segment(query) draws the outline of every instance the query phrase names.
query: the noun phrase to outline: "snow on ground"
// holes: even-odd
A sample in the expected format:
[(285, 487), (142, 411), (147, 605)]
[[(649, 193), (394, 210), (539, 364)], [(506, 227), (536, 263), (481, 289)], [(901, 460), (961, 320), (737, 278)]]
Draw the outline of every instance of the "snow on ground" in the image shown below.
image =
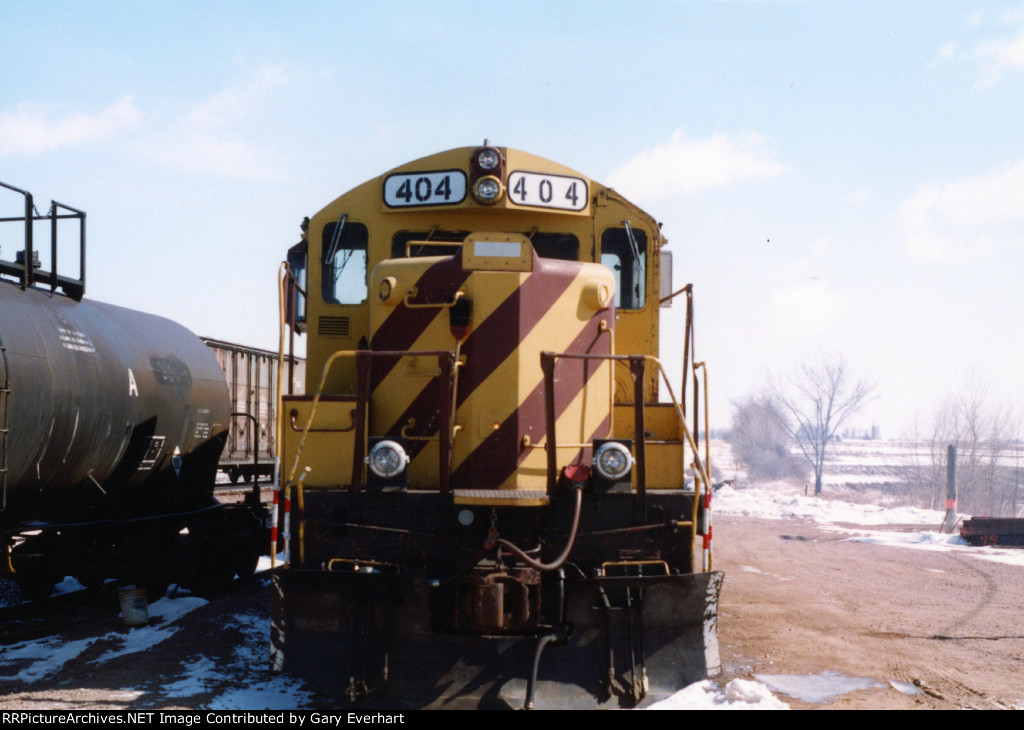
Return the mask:
[[(1024, 566), (1024, 550), (972, 547), (957, 534), (941, 534), (938, 530), (943, 521), (944, 512), (902, 506), (898, 507), (853, 503), (825, 497), (803, 496), (801, 487), (789, 482), (764, 483), (753, 488), (741, 489), (725, 486), (716, 491), (713, 498), (713, 508), (716, 513), (780, 520), (791, 519), (811, 520), (824, 529), (848, 533), (848, 540), (913, 549), (954, 551), (980, 559)], [(814, 676), (757, 674), (756, 681), (734, 680), (721, 689), (711, 681), (695, 683), (650, 709), (788, 709), (788, 705), (776, 699), (772, 692), (779, 692), (806, 702), (826, 702), (845, 693), (876, 686), (872, 679), (847, 677), (831, 671)], [(870, 529), (898, 525), (899, 529)]]
[[(912, 549), (955, 550), (974, 557), (1024, 566), (1024, 550), (970, 547), (959, 536), (938, 534), (944, 513), (908, 507), (890, 507), (802, 495), (802, 488), (782, 481), (739, 490), (725, 485), (714, 494), (713, 505), (716, 513), (782, 520), (790, 519), (811, 520), (824, 529), (846, 532), (851, 540)], [(255, 614), (243, 613), (225, 617), (226, 625), (240, 629), (247, 639), (239, 643), (230, 666), (201, 655), (181, 665), (175, 680), (162, 687), (162, 695), (186, 701), (218, 685), (217, 678), (229, 675), (239, 680), (203, 704), (204, 709), (300, 709), (313, 707), (312, 696), (298, 680), (285, 676), (267, 679), (265, 650), (269, 643), (269, 621)], [(95, 661), (147, 650), (181, 630), (176, 620), (206, 602), (195, 597), (165, 598), (149, 606), (152, 624), (79, 641), (62, 641), (58, 636), (8, 646), (0, 657), (0, 668), (19, 666), (17, 676), (24, 681), (36, 681), (57, 672), (65, 663), (91, 649), (107, 649)], [(755, 675), (758, 681), (734, 679), (723, 687), (712, 681), (697, 682), (650, 709), (788, 709), (788, 705), (772, 693), (777, 692), (809, 702), (825, 702), (842, 694), (875, 685), (874, 681), (826, 672), (817, 676)], [(260, 569), (269, 568), (270, 558), (262, 559)], [(73, 590), (77, 587), (69, 584), (62, 589)], [(0, 692), (6, 682), (0, 676)], [(899, 529), (882, 529), (897, 524)]]
[(735, 679), (719, 690), (716, 684), (709, 680), (694, 683), (667, 699), (652, 705), (648, 709), (653, 710), (716, 709), (745, 710), (766, 710), (789, 709), (788, 705), (776, 698), (764, 684), (749, 680)]
[(931, 525), (937, 528), (943, 521), (944, 512), (910, 507), (895, 507), (872, 504), (858, 504), (818, 497), (806, 497), (796, 491), (785, 482), (771, 482), (759, 488), (738, 489), (727, 486), (721, 488), (713, 494), (713, 509), (719, 513), (772, 519), (805, 518), (820, 523), (843, 523), (861, 525)]
[[(903, 506), (897, 507), (868, 504), (857, 504), (825, 497), (803, 496), (798, 488), (786, 482), (773, 482), (755, 488), (741, 489), (725, 486), (714, 493), (712, 504), (716, 513), (772, 519), (803, 519), (812, 521), (825, 529), (850, 534), (849, 540), (921, 550), (954, 551), (982, 560), (1024, 566), (1024, 550), (989, 547), (973, 547), (957, 534), (940, 534), (939, 529), (945, 512)], [(885, 526), (900, 526), (900, 530), (868, 529)], [(921, 530), (907, 530), (911, 526), (921, 526)]]
[(757, 679), (771, 689), (810, 703), (824, 703), (844, 694), (862, 689), (881, 687), (880, 683), (870, 679), (850, 677), (830, 671), (825, 671), (818, 675), (811, 676), (784, 674), (754, 674)]
[(117, 656), (144, 651), (171, 637), (177, 631), (172, 622), (205, 603), (202, 599), (189, 597), (177, 599), (164, 598), (150, 605), (150, 616), (158, 622), (165, 622), (135, 628), (126, 633), (117, 631), (100, 636), (76, 641), (64, 641), (57, 635), (38, 640), (25, 642), (6, 647), (0, 660), (0, 667), (30, 661), (11, 677), (0, 677), (0, 686), (12, 679), (24, 681), (36, 681), (57, 672), (67, 662), (78, 657), (91, 647), (109, 644), (111, 648), (92, 662), (101, 662)]
[[(225, 616), (224, 629), (239, 629), (243, 639), (239, 641), (231, 663), (217, 662), (202, 654), (183, 663), (176, 673), (178, 678), (165, 684), (156, 691), (135, 687), (122, 687), (134, 703), (141, 699), (151, 701), (158, 697), (180, 699), (187, 705), (190, 698), (214, 694), (211, 700), (193, 701), (196, 709), (276, 710), (313, 708), (312, 695), (297, 678), (286, 676), (266, 677), (266, 651), (269, 644), (269, 621), (264, 617), (247, 613)], [(150, 624), (120, 629), (99, 636), (68, 642), (57, 635), (7, 646), (0, 656), (0, 693), (13, 682), (36, 682), (61, 670), (67, 662), (81, 658), (91, 664), (100, 664), (116, 657), (144, 652), (172, 638), (184, 627), (178, 620), (209, 602), (200, 597), (183, 596), (174, 598), (165, 597), (149, 605)], [(169, 667), (168, 674), (175, 674), (175, 670)]]

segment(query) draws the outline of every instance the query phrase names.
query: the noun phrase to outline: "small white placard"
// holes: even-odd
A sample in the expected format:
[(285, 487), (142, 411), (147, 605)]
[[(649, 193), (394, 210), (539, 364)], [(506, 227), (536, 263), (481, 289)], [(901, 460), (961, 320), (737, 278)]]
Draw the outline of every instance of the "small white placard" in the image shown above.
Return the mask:
[(518, 258), (521, 253), (521, 244), (517, 242), (474, 241), (474, 256), (481, 256), (504, 257)]

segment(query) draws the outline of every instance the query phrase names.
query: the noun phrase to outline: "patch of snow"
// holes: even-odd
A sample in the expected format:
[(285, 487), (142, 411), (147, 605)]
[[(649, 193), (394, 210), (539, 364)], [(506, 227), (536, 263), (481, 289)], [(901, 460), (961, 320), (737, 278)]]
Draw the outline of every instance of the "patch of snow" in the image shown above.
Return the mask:
[(149, 614), (151, 619), (158, 619), (168, 622), (172, 622), (209, 602), (199, 597), (189, 597), (169, 598), (165, 597), (149, 605)]
[(27, 660), (36, 660), (26, 666), (21, 667), (11, 676), (0, 677), (0, 683), (14, 681), (34, 682), (49, 676), (60, 670), (66, 662), (73, 660), (102, 638), (96, 637), (74, 641), (65, 641), (58, 637), (51, 637), (44, 639), (6, 647), (0, 656), (0, 668), (19, 664)]
[(268, 710), (310, 708), (313, 696), (300, 679), (287, 675), (268, 677), (266, 672), (268, 648), (270, 644), (270, 622), (260, 614), (244, 613), (228, 617), (226, 624), (240, 629), (245, 638), (235, 647), (233, 668), (241, 677), (241, 687), (229, 689), (221, 693), (208, 704), (206, 710)]
[(692, 684), (668, 698), (652, 705), (647, 710), (682, 710), (687, 709), (710, 710), (783, 710), (790, 709), (788, 705), (775, 697), (765, 685), (751, 680), (733, 679), (721, 690), (710, 679)]
[(903, 694), (912, 696), (915, 695), (923, 694), (922, 690), (914, 684), (894, 680), (890, 680), (889, 685), (897, 691)]
[(184, 666), (185, 675), (182, 679), (172, 683), (165, 684), (162, 689), (162, 693), (168, 697), (180, 698), (198, 695), (208, 691), (208, 677), (216, 672), (217, 667), (214, 661), (201, 655)]
[(853, 503), (767, 489), (736, 489), (725, 485), (715, 493), (712, 500), (713, 509), (721, 514), (748, 516), (769, 519), (802, 518), (821, 523), (845, 523), (865, 525), (904, 524), (941, 525), (944, 515), (944, 511), (928, 510), (911, 507), (886, 507), (878, 505)]
[(827, 702), (837, 697), (857, 690), (875, 688), (884, 686), (872, 679), (850, 677), (831, 671), (826, 671), (816, 675), (801, 675), (781, 674), (777, 675), (761, 674), (754, 675), (758, 680), (774, 690), (806, 702), (817, 703)]
[(56, 595), (60, 595), (85, 590), (84, 586), (77, 580), (71, 577), (65, 577), (62, 581), (55, 586), (54, 593)]
[(270, 555), (265, 555), (260, 557), (257, 565), (256, 572), (264, 572), (273, 568), (282, 566), (285, 562), (285, 555), (283, 552), (274, 556), (273, 566)]
[(276, 676), (268, 678), (264, 668), (259, 675), (254, 675), (248, 686), (223, 692), (211, 701), (204, 709), (215, 710), (281, 710), (311, 708), (311, 694), (301, 689), (301, 682), (289, 676)]
[(133, 627), (126, 635), (120, 632), (112, 632), (101, 638), (121, 642), (120, 648), (109, 650), (90, 663), (101, 663), (120, 656), (145, 651), (161, 643), (178, 632), (181, 628), (173, 625), (175, 621), (193, 610), (207, 604), (206, 600), (194, 597), (187, 597), (172, 599), (165, 597), (149, 605), (150, 620), (163, 620), (163, 624)]

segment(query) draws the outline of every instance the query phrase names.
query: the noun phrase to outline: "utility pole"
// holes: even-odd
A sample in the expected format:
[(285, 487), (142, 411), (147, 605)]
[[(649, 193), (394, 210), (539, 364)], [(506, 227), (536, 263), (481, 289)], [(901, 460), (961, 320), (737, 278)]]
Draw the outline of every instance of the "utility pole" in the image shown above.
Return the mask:
[(947, 480), (946, 513), (940, 531), (945, 534), (949, 534), (953, 532), (958, 520), (957, 513), (957, 488), (956, 484), (957, 462), (957, 450), (955, 445), (948, 445), (947, 450)]

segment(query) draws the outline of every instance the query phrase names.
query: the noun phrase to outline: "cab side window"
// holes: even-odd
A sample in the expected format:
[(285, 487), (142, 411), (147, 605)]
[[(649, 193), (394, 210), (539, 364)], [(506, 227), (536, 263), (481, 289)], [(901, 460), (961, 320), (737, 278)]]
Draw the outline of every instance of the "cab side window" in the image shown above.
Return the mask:
[(364, 224), (350, 222), (344, 216), (338, 221), (324, 226), (322, 242), (322, 295), (325, 302), (339, 304), (353, 305), (365, 303), (367, 296), (367, 257), (368, 231)]
[(616, 281), (615, 306), (620, 309), (642, 309), (646, 299), (645, 271), (646, 267), (647, 234), (642, 230), (628, 227), (607, 229), (603, 232), (601, 242), (601, 263), (613, 271)]

